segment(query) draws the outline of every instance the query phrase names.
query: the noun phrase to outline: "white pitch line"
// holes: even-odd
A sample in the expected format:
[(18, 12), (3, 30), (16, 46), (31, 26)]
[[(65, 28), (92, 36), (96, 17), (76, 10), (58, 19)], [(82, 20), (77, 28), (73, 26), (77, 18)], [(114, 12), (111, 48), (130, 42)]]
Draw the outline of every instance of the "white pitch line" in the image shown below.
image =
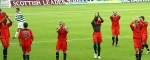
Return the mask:
[[(81, 39), (72, 39), (66, 40), (70, 42), (71, 41), (81, 41), (88, 40), (92, 40), (92, 36), (91, 38)], [(51, 41), (44, 41), (32, 42), (35, 43), (43, 43), (56, 42), (57, 40), (57, 39), (54, 41), (55, 40)], [(119, 37), (120, 38), (125, 38), (130, 37), (131, 39), (132, 36), (133, 35), (129, 36)], [(103, 38), (103, 41), (105, 39), (112, 38), (110, 37), (107, 37)], [(14, 45), (18, 44), (20, 43), (11, 43), (9, 44)], [(148, 36), (150, 36), (149, 34)]]
[[(81, 39), (71, 39), (67, 40), (68, 42), (73, 41), (81, 41), (88, 40), (92, 40), (92, 36), (91, 38)], [(43, 43), (56, 42), (57, 40), (58, 39), (51, 41), (42, 41), (32, 42), (35, 43)], [(131, 37), (133, 36), (126, 36), (122, 37), (118, 37), (120, 38), (124, 38)], [(107, 39), (112, 37), (105, 37), (107, 38), (103, 38), (103, 39)], [(12, 44), (20, 44), (18, 43), (9, 43)]]
[[(52, 15), (57, 13), (58, 14), (65, 14), (72, 13), (70, 14), (76, 13), (80, 13), (78, 12), (82, 13), (80, 12), (85, 13), (96, 11), (107, 12), (112, 12), (112, 10), (90, 10), (88, 11), (69, 11), (57, 12), (45, 12), (33, 13), (22, 13), (25, 15), (37, 15), (41, 14), (39, 15), (44, 14), (44, 15), (47, 14), (51, 14), (49, 15), (53, 14)], [(123, 11), (136, 10), (150, 10), (150, 8), (146, 8), (144, 9), (119, 9), (116, 11)], [(15, 15), (13, 14), (7, 14), (13, 16)]]

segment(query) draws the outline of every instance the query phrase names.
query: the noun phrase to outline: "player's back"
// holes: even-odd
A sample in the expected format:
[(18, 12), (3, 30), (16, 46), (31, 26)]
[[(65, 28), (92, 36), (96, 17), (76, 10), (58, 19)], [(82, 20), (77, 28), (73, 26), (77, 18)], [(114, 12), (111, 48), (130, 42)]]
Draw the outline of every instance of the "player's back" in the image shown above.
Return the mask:
[(33, 35), (31, 30), (27, 29), (24, 29), (20, 31), (18, 38), (22, 40), (22, 46), (30, 46), (32, 43)]

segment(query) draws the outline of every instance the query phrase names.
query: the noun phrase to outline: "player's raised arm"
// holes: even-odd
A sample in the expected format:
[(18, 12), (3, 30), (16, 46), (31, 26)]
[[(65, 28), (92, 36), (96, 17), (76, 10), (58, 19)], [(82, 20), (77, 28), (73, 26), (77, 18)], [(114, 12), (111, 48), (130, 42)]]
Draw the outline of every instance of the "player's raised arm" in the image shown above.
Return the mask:
[(93, 21), (91, 23), (92, 25), (96, 25), (96, 22), (98, 19), (97, 13), (96, 15), (95, 13)]
[(91, 23), (93, 25), (95, 25), (96, 24), (95, 19), (96, 18), (94, 18)]
[(65, 32), (69, 32), (68, 28), (66, 28), (64, 21), (63, 23), (63, 28), (67, 31)]
[(99, 14), (99, 12), (97, 13), (99, 18), (100, 18), (102, 24), (104, 21)]
[(20, 31), (18, 36), (19, 42), (20, 47), (21, 45), (21, 40), (22, 42), (21, 37), (22, 33)]
[(12, 20), (11, 22), (10, 18), (6, 18), (9, 20), (10, 24), (12, 24)]
[(130, 24), (131, 29), (132, 28), (134, 23), (134, 22), (133, 20)]
[(5, 18), (7, 17), (5, 12), (2, 12), (1, 8), (0, 10), (0, 14), (2, 14), (2, 19), (0, 19), (0, 23), (4, 22)]
[(56, 32), (58, 32), (60, 28), (56, 28)]

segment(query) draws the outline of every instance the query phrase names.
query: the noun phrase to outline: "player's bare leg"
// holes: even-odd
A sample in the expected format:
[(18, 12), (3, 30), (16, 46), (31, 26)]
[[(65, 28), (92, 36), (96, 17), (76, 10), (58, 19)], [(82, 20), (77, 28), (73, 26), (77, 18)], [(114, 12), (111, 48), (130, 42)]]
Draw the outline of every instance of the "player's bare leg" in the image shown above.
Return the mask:
[(14, 37), (12, 38), (15, 39), (17, 37), (19, 32), (22, 28), (17, 28), (17, 30)]
[(136, 54), (135, 53), (136, 59), (137, 60), (139, 60), (139, 49), (137, 48), (135, 48)]
[(64, 60), (66, 60), (67, 55), (65, 50), (64, 52), (63, 50)]
[(56, 50), (56, 60), (59, 60), (59, 50)]
[(4, 46), (3, 53), (3, 59), (6, 60), (7, 60), (7, 51), (8, 47)]
[(113, 35), (112, 38), (112, 46), (114, 46), (115, 39), (115, 35)]
[(97, 43), (98, 47), (98, 59), (101, 59), (100, 55), (101, 49), (100, 42)]
[(94, 50), (94, 58), (97, 58), (97, 43), (95, 41), (93, 46)]

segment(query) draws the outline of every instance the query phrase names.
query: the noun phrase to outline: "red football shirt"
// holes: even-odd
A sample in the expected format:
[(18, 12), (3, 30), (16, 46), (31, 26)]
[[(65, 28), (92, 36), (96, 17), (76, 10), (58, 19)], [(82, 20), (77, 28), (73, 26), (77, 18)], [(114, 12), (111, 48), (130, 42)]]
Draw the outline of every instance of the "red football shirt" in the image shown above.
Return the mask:
[(110, 16), (110, 17), (112, 24), (112, 29), (119, 29), (120, 27), (119, 22), (120, 18), (119, 14), (118, 16), (112, 16), (114, 15)]
[(133, 38), (141, 38), (142, 37), (141, 32), (142, 34), (142, 29), (139, 23), (139, 27), (137, 27), (133, 26), (134, 22), (131, 22), (130, 26), (133, 32)]
[(144, 34), (148, 34), (147, 30), (148, 24), (148, 22), (141, 22), (143, 23), (142, 32)]
[(66, 41), (67, 39), (67, 33), (68, 33), (65, 29), (61, 28), (58, 30), (58, 37), (57, 37), (59, 41)]
[(10, 35), (9, 28), (12, 24), (11, 23), (7, 23), (5, 26), (3, 22), (0, 26), (1, 30), (1, 38), (10, 38)]
[(21, 41), (21, 46), (31, 46), (32, 42), (32, 41), (34, 37), (31, 30), (27, 29), (24, 29), (20, 31), (18, 37)]

